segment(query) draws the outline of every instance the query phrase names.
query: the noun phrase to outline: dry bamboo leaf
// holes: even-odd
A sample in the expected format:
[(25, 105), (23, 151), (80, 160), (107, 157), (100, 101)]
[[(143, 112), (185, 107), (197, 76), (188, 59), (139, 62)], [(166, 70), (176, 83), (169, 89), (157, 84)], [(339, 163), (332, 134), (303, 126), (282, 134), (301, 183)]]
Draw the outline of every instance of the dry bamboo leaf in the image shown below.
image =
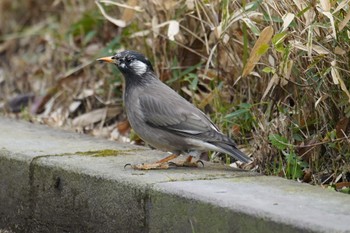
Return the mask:
[(350, 93), (347, 88), (342, 78), (341, 77), (339, 72), (336, 66), (336, 62), (335, 60), (331, 62), (331, 74), (334, 84), (338, 85), (339, 83), (342, 90), (348, 97), (348, 101), (350, 104)]
[(327, 49), (321, 46), (317, 45), (313, 45), (312, 48), (312, 50), (321, 55), (325, 55), (330, 53)]
[(342, 30), (348, 23), (350, 19), (350, 11), (348, 11), (346, 16), (345, 16), (343, 21), (339, 23), (339, 31), (343, 31)]
[(285, 80), (287, 82), (283, 83), (285, 85), (289, 82), (287, 81), (286, 80), (289, 80), (290, 78), (291, 73), (293, 65), (293, 60), (289, 60), (285, 62), (287, 63), (283, 66), (284, 79), (287, 79)]
[(333, 38), (336, 39), (337, 39), (337, 37), (335, 25), (333, 15), (328, 11), (323, 11), (322, 9), (318, 8), (317, 8), (319, 12), (320, 12), (328, 18), (329, 18), (331, 25)]
[(339, 80), (340, 76), (338, 71), (336, 67), (336, 61), (332, 61), (331, 64), (331, 73), (332, 79), (334, 84), (338, 85), (339, 84)]
[(323, 11), (325, 11), (329, 12), (331, 8), (331, 4), (329, 0), (320, 0), (320, 4)]
[(125, 27), (126, 26), (126, 22), (122, 20), (116, 19), (108, 15), (105, 11), (102, 6), (99, 2), (100, 1), (95, 1), (95, 2), (103, 16), (109, 21), (117, 26), (121, 27)]
[(274, 32), (272, 26), (268, 26), (261, 32), (259, 37), (254, 46), (250, 54), (250, 56), (244, 69), (242, 75), (242, 77), (246, 77), (254, 68), (256, 64), (260, 59), (263, 54), (267, 51), (269, 42), (271, 41), (272, 36)]
[[(333, 12), (333, 14), (334, 14), (340, 10), (344, 8), (347, 8), (348, 8), (348, 7), (350, 0), (343, 0), (343, 1), (339, 3), (337, 7)], [(347, 9), (343, 9), (345, 10)]]
[(348, 101), (350, 104), (350, 93), (347, 88), (344, 82), (340, 77), (339, 75), (339, 81), (341, 89), (343, 90), (348, 97)]
[(144, 37), (148, 35), (151, 31), (149, 30), (144, 30), (142, 31), (136, 32), (130, 35), (129, 38), (142, 37)]
[(283, 22), (282, 32), (286, 30), (292, 21), (294, 20), (295, 16), (295, 15), (291, 13), (289, 13), (285, 14), (282, 18)]
[(346, 54), (346, 51), (341, 48), (338, 46), (336, 46), (334, 50), (334, 53), (339, 55), (343, 55)]
[[(303, 51), (308, 51), (308, 47), (304, 45), (303, 44), (301, 41), (294, 40), (290, 40), (289, 42), (292, 47), (295, 48), (299, 49)], [(317, 45), (313, 45), (311, 46), (312, 50), (310, 51), (313, 51), (321, 55), (324, 54), (329, 54), (330, 52), (326, 49), (323, 47)]]
[(321, 101), (323, 101), (328, 98), (328, 97), (327, 93), (326, 95), (322, 95), (315, 103), (315, 108), (317, 108), (317, 107)]
[(256, 25), (255, 22), (253, 22), (250, 18), (244, 17), (242, 19), (250, 30), (257, 36), (259, 35), (261, 36), (260, 30), (259, 29)]
[(279, 78), (277, 74), (275, 73), (269, 82), (267, 87), (262, 97), (261, 101), (265, 99), (266, 95), (268, 94), (272, 87), (273, 87), (278, 84), (278, 82)]

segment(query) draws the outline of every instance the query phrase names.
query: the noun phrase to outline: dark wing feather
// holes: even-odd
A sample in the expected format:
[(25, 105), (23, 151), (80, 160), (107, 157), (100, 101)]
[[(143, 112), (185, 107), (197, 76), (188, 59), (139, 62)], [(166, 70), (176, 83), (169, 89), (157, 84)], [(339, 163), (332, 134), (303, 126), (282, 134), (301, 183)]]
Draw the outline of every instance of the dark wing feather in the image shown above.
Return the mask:
[(216, 127), (205, 114), (184, 99), (177, 102), (160, 100), (150, 95), (143, 95), (140, 101), (141, 109), (144, 115), (144, 119), (146, 123), (154, 127), (169, 131), (179, 135), (193, 138), (197, 138), (206, 141), (221, 141), (228, 142), (227, 137), (221, 134)]

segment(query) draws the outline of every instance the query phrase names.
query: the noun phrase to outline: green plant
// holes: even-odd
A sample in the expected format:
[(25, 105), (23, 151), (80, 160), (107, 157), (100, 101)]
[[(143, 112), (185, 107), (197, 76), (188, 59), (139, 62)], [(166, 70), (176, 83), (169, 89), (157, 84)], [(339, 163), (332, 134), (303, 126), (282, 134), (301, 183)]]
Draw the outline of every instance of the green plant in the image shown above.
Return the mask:
[(289, 179), (299, 179), (303, 177), (303, 170), (307, 168), (308, 168), (308, 164), (300, 159), (295, 152), (295, 149), (293, 145), (288, 144), (288, 139), (278, 134), (270, 134), (269, 136), (269, 140), (272, 145), (276, 148), (277, 148), (279, 155), (280, 153), (280, 158), (279, 163), (281, 164), (277, 167), (275, 167), (274, 171), (275, 175), (279, 175), (282, 171), (284, 177), (288, 178)]

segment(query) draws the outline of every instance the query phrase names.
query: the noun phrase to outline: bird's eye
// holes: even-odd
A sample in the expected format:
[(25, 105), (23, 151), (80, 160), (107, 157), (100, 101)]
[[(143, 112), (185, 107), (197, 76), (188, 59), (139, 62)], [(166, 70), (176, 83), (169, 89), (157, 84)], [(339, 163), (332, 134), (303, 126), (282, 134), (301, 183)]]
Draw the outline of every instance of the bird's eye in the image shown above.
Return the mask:
[(128, 64), (129, 63), (134, 60), (132, 57), (126, 57), (125, 60)]

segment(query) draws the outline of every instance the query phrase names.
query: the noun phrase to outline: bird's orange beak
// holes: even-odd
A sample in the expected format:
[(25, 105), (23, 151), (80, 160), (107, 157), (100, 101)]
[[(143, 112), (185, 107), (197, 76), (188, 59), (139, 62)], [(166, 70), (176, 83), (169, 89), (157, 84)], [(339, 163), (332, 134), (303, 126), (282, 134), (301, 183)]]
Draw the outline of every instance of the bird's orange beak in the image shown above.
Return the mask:
[(114, 61), (113, 56), (108, 56), (110, 57), (104, 57), (97, 59), (97, 61), (110, 63), (114, 63)]

